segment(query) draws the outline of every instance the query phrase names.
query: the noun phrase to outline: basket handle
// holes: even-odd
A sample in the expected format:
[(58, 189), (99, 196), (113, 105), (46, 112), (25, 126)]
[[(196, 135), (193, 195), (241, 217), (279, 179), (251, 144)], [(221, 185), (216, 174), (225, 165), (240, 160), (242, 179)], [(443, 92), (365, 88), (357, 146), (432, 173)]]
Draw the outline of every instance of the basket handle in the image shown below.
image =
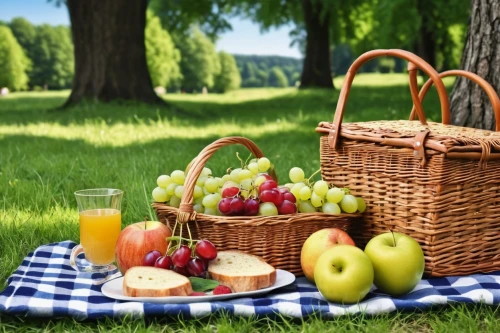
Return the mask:
[[(491, 85), (491, 84), (477, 74), (468, 71), (462, 70), (450, 70), (443, 72), (439, 73), (439, 77), (442, 78), (450, 76), (462, 76), (467, 78), (476, 83), (485, 91), (489, 98), (491, 103), (496, 120), (496, 131), (500, 131), (500, 99), (494, 88)], [(425, 96), (433, 82), (430, 78), (422, 87), (419, 94), (419, 99), (422, 103), (425, 97)], [(412, 109), (410, 116), (410, 120), (414, 120), (416, 115), (416, 110), (415, 105)], [(448, 119), (450, 118), (450, 114), (448, 110)], [(444, 120), (445, 118), (443, 115), (442, 117)]]
[(362, 65), (368, 61), (380, 56), (392, 56), (401, 58), (408, 61), (408, 67), (410, 82), (410, 90), (413, 102), (416, 107), (416, 112), (418, 113), (420, 121), (423, 125), (427, 124), (420, 100), (418, 96), (417, 73), (417, 69), (421, 69), (431, 78), (435, 85), (440, 98), (442, 114), (449, 114), (449, 103), (446, 89), (436, 70), (421, 58), (414, 54), (405, 50), (393, 49), (386, 50), (384, 49), (379, 49), (366, 52), (356, 59), (350, 67), (345, 77), (337, 105), (333, 122), (333, 127), (329, 133), (328, 140), (330, 147), (335, 148), (337, 145), (346, 102), (352, 85), (352, 82), (356, 73)]
[(184, 185), (184, 192), (182, 196), (177, 218), (180, 223), (185, 223), (189, 221), (194, 211), (193, 208), (193, 195), (196, 182), (202, 171), (206, 163), (216, 151), (225, 146), (236, 144), (244, 145), (255, 157), (259, 158), (264, 156), (262, 152), (254, 142), (246, 138), (234, 136), (232, 137), (226, 137), (217, 140), (205, 147), (190, 164), (186, 177)]

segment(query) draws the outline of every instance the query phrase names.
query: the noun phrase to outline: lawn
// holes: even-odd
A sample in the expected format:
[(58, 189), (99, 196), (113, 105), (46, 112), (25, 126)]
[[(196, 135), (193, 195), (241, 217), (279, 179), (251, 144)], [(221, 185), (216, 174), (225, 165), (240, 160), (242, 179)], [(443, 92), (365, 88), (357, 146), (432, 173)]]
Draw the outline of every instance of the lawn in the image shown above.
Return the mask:
[[(5, 281), (21, 262), (25, 255), (40, 245), (65, 240), (78, 241), (78, 216), (73, 192), (80, 188), (111, 187), (124, 189), (123, 226), (143, 219), (149, 212), (150, 199), (144, 197), (143, 186), (152, 191), (158, 175), (184, 168), (197, 153), (208, 144), (221, 136), (240, 135), (252, 139), (275, 164), (278, 176), (285, 183), (290, 167), (301, 166), (309, 175), (319, 168), (319, 138), (314, 129), (319, 121), (332, 121), (339, 91), (306, 90), (286, 89), (243, 89), (223, 95), (167, 95), (168, 107), (155, 107), (138, 104), (89, 104), (62, 111), (55, 108), (63, 103), (69, 92), (15, 93), (0, 100), (0, 290), (6, 286)], [(254, 332), (263, 330), (295, 332), (340, 331), (424, 331), (454, 332), (459, 331), (500, 331), (497, 308), (486, 306), (462, 306), (458, 305), (424, 313), (396, 313), (372, 317), (359, 315), (327, 320), (312, 318), (304, 321), (237, 318), (219, 315), (196, 321), (184, 321), (173, 318), (160, 318), (105, 320), (94, 322), (76, 322), (70, 319), (37, 320), (0, 315), (0, 331), (129, 331), (133, 332), (160, 331), (223, 331)], [(411, 107), (411, 100), (405, 78), (400, 75), (366, 75), (357, 78), (345, 112), (345, 121), (388, 119), (407, 119)], [(228, 167), (239, 164), (234, 153), (247, 153), (243, 147), (227, 147), (214, 155), (208, 166), (216, 173), (221, 174)], [(423, 106), (429, 119), (440, 121), (440, 112), (437, 94), (432, 90)], [(335, 84), (340, 87), (341, 77)]]

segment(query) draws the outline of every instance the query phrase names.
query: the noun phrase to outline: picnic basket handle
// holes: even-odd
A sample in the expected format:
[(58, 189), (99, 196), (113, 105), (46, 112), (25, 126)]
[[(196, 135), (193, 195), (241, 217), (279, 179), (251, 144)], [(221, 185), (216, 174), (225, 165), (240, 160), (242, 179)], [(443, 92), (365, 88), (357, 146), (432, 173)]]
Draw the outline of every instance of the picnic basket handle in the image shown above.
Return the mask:
[[(462, 70), (451, 70), (439, 73), (439, 77), (442, 78), (450, 76), (461, 76), (465, 77), (478, 84), (486, 93), (489, 97), (496, 120), (496, 131), (500, 131), (500, 99), (494, 88), (491, 85), (491, 84), (477, 74), (468, 71)], [(422, 104), (425, 96), (433, 82), (430, 78), (422, 87), (419, 93), (419, 99)], [(414, 120), (416, 115), (416, 110), (414, 105), (410, 114), (410, 120)], [(449, 114), (447, 118), (451, 118)]]
[[(234, 137), (226, 137), (217, 140), (205, 147), (189, 165), (184, 185), (184, 192), (182, 196), (177, 219), (181, 223), (185, 223), (193, 219), (192, 216), (194, 212), (193, 205), (193, 195), (196, 182), (202, 171), (206, 163), (214, 153), (222, 147), (237, 144), (243, 145), (257, 158), (264, 157), (264, 155), (258, 146), (254, 142), (249, 139), (242, 137), (232, 136)], [(276, 175), (272, 174), (270, 175), (276, 180)]]
[(342, 121), (346, 103), (352, 84), (355, 75), (361, 66), (368, 61), (380, 56), (392, 56), (404, 59), (408, 61), (408, 67), (410, 83), (410, 90), (413, 102), (416, 107), (416, 111), (422, 124), (427, 125), (426, 120), (418, 94), (417, 75), (417, 69), (420, 69), (428, 75), (434, 83), (438, 92), (441, 105), (442, 115), (449, 115), (449, 103), (446, 89), (436, 70), (421, 58), (414, 54), (405, 50), (393, 49), (377, 49), (365, 53), (356, 59), (350, 67), (345, 77), (337, 105), (333, 122), (333, 127), (329, 133), (328, 140), (330, 147), (335, 148), (337, 144), (340, 133), (340, 128)]

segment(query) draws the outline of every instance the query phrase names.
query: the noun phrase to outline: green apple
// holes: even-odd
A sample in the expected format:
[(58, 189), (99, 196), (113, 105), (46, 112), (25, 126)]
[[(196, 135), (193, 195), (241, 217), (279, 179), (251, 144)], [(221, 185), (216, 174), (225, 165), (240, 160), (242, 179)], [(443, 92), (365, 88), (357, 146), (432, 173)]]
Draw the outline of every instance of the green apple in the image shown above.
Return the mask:
[(375, 274), (374, 281), (375, 286), (381, 291), (394, 296), (399, 296), (409, 292), (416, 286), (421, 279), (424, 271), (425, 262), (423, 252), (418, 242), (406, 235), (395, 232), (388, 232), (379, 235), (371, 239), (365, 247), (365, 252), (372, 262)]
[(314, 271), (314, 279), (317, 287), (324, 298), (331, 302), (346, 304), (355, 303), (361, 301), (370, 290), (373, 283), (374, 273), (371, 261), (365, 253), (360, 249), (354, 246), (348, 245), (338, 245), (327, 250), (321, 254), (317, 260)]

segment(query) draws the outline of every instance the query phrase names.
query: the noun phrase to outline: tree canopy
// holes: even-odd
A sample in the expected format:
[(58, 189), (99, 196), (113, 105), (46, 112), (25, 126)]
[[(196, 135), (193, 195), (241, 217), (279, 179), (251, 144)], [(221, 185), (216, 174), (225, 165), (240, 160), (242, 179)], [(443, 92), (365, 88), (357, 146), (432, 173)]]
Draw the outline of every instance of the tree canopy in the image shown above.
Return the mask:
[(287, 87), (288, 85), (288, 81), (285, 75), (281, 69), (276, 66), (272, 68), (271, 69), (269, 73), (269, 79), (268, 77), (269, 86), (274, 87)]
[(221, 93), (240, 88), (241, 83), (241, 76), (235, 61), (234, 57), (230, 54), (222, 51), (218, 53), (221, 70), (215, 77), (214, 91)]
[(5, 26), (0, 26), (0, 87), (6, 87), (12, 90), (22, 90), (27, 88), (28, 78), (26, 72), (29, 65), (29, 59), (26, 57), (22, 48), (17, 41), (9, 27)]

